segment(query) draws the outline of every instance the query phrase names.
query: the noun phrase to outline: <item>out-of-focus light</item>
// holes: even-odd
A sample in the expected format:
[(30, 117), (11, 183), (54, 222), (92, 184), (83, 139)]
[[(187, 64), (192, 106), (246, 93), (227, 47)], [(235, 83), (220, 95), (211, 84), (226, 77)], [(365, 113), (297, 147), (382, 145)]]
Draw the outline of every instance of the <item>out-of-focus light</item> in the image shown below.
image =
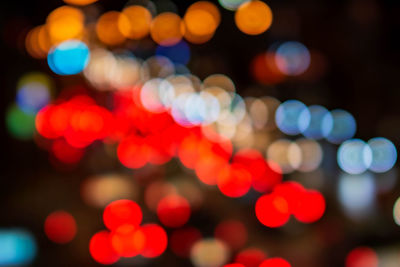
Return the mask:
[(244, 196), (250, 189), (252, 181), (251, 176), (248, 170), (240, 164), (234, 163), (226, 166), (219, 172), (217, 183), (218, 187), (223, 194), (229, 197), (235, 198)]
[(301, 163), (299, 167), (298, 168), (299, 171), (306, 172), (310, 172), (318, 168), (322, 160), (323, 156), (323, 151), (320, 145), (320, 144), (313, 140), (309, 139), (300, 139), (295, 142), (297, 144), (301, 151)]
[(55, 73), (61, 75), (72, 75), (77, 74), (84, 70), (87, 65), (89, 61), (90, 56), (90, 52), (86, 44), (80, 41), (76, 40), (70, 40), (62, 43), (53, 48), (49, 53), (47, 58), (48, 64), (51, 70)]
[(123, 199), (121, 200), (117, 200), (112, 202), (104, 209), (103, 218), (104, 223), (107, 228), (111, 230), (114, 230), (121, 226), (125, 224), (129, 224), (135, 226), (139, 226), (142, 220), (142, 212), (140, 206), (136, 202), (129, 200)]
[(34, 238), (31, 233), (23, 229), (6, 229), (2, 228), (4, 229), (0, 229), (0, 266), (18, 266), (29, 265), (33, 261), (36, 256), (37, 252), (37, 247), (36, 242)]
[(325, 138), (330, 142), (335, 144), (339, 144), (351, 138), (355, 135), (356, 129), (356, 122), (353, 116), (349, 112), (340, 109), (336, 109), (325, 115), (322, 122), (322, 132)]
[(265, 226), (273, 228), (280, 227), (286, 224), (290, 218), (289, 205), (285, 198), (277, 194), (274, 193), (270, 194), (264, 195), (257, 200), (255, 207), (255, 211), (257, 219)]
[(118, 174), (106, 174), (108, 175), (103, 175), (91, 177), (85, 180), (81, 185), (81, 196), (85, 203), (91, 206), (98, 207), (104, 207), (111, 202), (120, 199), (128, 199), (134, 197), (136, 194), (135, 186), (131, 182), (130, 180), (123, 176)]
[(154, 258), (158, 257), (162, 254), (163, 254), (167, 247), (168, 242), (168, 238), (166, 233), (164, 229), (160, 226), (156, 224), (146, 224), (141, 227), (141, 231), (144, 233), (145, 237), (145, 242), (144, 247), (141, 253), (142, 256), (146, 258)]
[(152, 22), (152, 16), (150, 12), (146, 7), (139, 5), (132, 5), (124, 9), (123, 8), (121, 15), (118, 20), (118, 27), (121, 33), (126, 37), (130, 39), (141, 39), (145, 37), (149, 34), (150, 30), (151, 20)]
[(362, 173), (367, 170), (370, 166), (372, 162), (372, 153), (371, 149), (368, 144), (363, 141), (359, 139), (353, 139), (345, 142), (341, 144), (338, 150), (337, 155), (337, 161), (340, 168), (344, 171), (350, 174), (358, 174)]
[(157, 207), (157, 215), (162, 224), (168, 227), (177, 228), (182, 226), (189, 220), (191, 211), (189, 203), (184, 197), (177, 195), (168, 195), (160, 200)]
[(44, 228), (47, 237), (52, 241), (56, 243), (63, 244), (71, 242), (75, 236), (77, 231), (77, 226), (74, 217), (70, 213), (63, 211), (55, 211), (48, 216), (45, 221)]
[(148, 80), (152, 78), (166, 78), (174, 74), (175, 73), (175, 69), (174, 65), (172, 61), (166, 57), (162, 56), (157, 56), (157, 55), (147, 59), (142, 65), (142, 80)]
[(51, 45), (47, 31), (46, 27), (44, 25), (40, 25), (31, 29), (27, 34), (25, 38), (25, 47), (28, 54), (34, 58), (40, 59), (45, 58), (46, 58), (47, 54), (47, 53), (50, 49)]
[(74, 7), (68, 6), (61, 6), (51, 12), (48, 16), (46, 20), (46, 27), (52, 44), (57, 44), (57, 43), (71, 39), (80, 38), (84, 30), (84, 22), (85, 18), (83, 12), (79, 9)]
[(244, 33), (251, 35), (258, 35), (263, 33), (271, 26), (273, 18), (272, 12), (269, 6), (263, 2), (258, 0), (248, 1), (240, 5), (235, 14), (235, 22), (238, 28)]
[(42, 108), (49, 102), (50, 98), (50, 93), (49, 88), (45, 85), (41, 83), (37, 82), (26, 83), (23, 87), (18, 88), (16, 99), (18, 105), (24, 112), (29, 113), (35, 113)]
[(293, 41), (289, 41), (291, 42), (286, 42), (282, 44), (278, 47), (276, 51), (275, 58), (276, 64), (280, 71), (285, 74), (294, 76), (299, 75), (305, 72), (308, 68), (310, 64), (311, 59), (310, 54), (307, 48), (303, 44)]
[(253, 58), (250, 67), (251, 73), (256, 80), (262, 84), (271, 85), (277, 84), (283, 81), (286, 76), (279, 70), (275, 61), (275, 53), (271, 52), (262, 53)]
[(63, 163), (70, 164), (74, 164), (79, 162), (82, 158), (85, 152), (85, 150), (81, 148), (79, 148), (72, 146), (67, 142), (63, 139), (58, 139), (53, 142), (53, 143), (51, 147), (51, 151), (57, 160), (58, 160)]
[(125, 224), (120, 226), (111, 232), (111, 243), (112, 247), (117, 253), (121, 257), (132, 257), (136, 256), (141, 253), (144, 247), (145, 241), (145, 236), (141, 229), (137, 227), (130, 224)]
[(345, 265), (345, 267), (378, 267), (378, 257), (375, 251), (372, 249), (368, 247), (358, 247), (349, 252), (349, 253), (346, 258)]
[(241, 248), (246, 244), (248, 236), (246, 228), (243, 223), (237, 220), (225, 220), (218, 224), (214, 231), (214, 236), (218, 239), (225, 242), (232, 250), (237, 250)]
[(35, 114), (24, 113), (18, 106), (14, 105), (8, 108), (6, 112), (6, 125), (9, 132), (13, 137), (23, 140), (27, 140), (32, 138), (35, 130)]
[(97, 262), (104, 265), (109, 265), (114, 263), (118, 261), (119, 257), (117, 253), (113, 248), (111, 244), (111, 237), (109, 232), (107, 231), (100, 231), (92, 236), (92, 237), (89, 244), (89, 251), (93, 259)]
[(193, 4), (187, 9), (183, 19), (186, 30), (184, 37), (190, 42), (197, 44), (204, 43), (211, 39), (221, 20), (220, 13), (218, 9), (213, 3), (206, 1), (198, 1)]
[(274, 189), (273, 193), (274, 193), (278, 196), (282, 197), (287, 203), (288, 210), (291, 214), (295, 213), (298, 207), (299, 201), (302, 195), (306, 193), (307, 191), (300, 183), (291, 181), (287, 181), (277, 185)]
[[(297, 169), (301, 165), (302, 159), (302, 153), (300, 147), (294, 142), (285, 139), (281, 139), (274, 142), (268, 147), (267, 152), (267, 159), (279, 165), (280, 169), (283, 173), (290, 173)], [(274, 169), (274, 165), (270, 166)], [(279, 172), (279, 169), (275, 171)]]
[[(305, 137), (313, 139), (320, 139), (324, 137), (323, 132), (323, 128), (322, 123), (325, 116), (331, 117), (331, 115), (327, 109), (318, 105), (314, 105), (309, 107), (308, 106), (308, 110), (303, 110), (300, 115), (299, 120), (299, 124), (298, 126), (301, 132)], [(307, 123), (308, 117), (310, 117), (309, 123)], [(327, 120), (332, 120), (328, 118)]]
[(318, 221), (323, 215), (325, 211), (326, 207), (325, 200), (323, 196), (319, 191), (309, 190), (299, 194), (297, 206), (295, 209), (293, 214), (298, 221), (305, 223), (312, 223)]
[(291, 135), (295, 135), (301, 132), (299, 125), (304, 125), (304, 128), (308, 127), (311, 117), (310, 113), (307, 107), (301, 102), (297, 100), (289, 100), (284, 102), (280, 105), (276, 111), (275, 117), (276, 123), (279, 129), (286, 134)]
[(162, 79), (156, 78), (147, 81), (142, 87), (140, 91), (140, 96), (141, 102), (146, 109), (150, 111), (155, 113), (164, 112), (166, 109), (163, 102), (167, 103), (171, 101), (170, 99), (173, 99), (174, 95), (173, 87), (166, 81)]
[(393, 143), (389, 140), (381, 137), (376, 137), (378, 138), (373, 138), (368, 141), (368, 144), (372, 152), (372, 161), (369, 167), (370, 170), (377, 173), (381, 173), (386, 172), (392, 169), (397, 160), (397, 152), (396, 148)]
[(158, 181), (152, 183), (147, 186), (145, 192), (144, 197), (146, 204), (151, 211), (156, 211), (157, 209), (158, 204), (162, 198), (166, 197), (167, 195), (176, 194), (177, 192), (177, 188), (173, 185), (172, 184)]
[(174, 45), (170, 46), (163, 46), (161, 45), (157, 47), (156, 51), (156, 55), (161, 56), (167, 57), (168, 58), (173, 62), (177, 64), (181, 64), (185, 65), (189, 62), (190, 58), (190, 49), (188, 45), (185, 41), (184, 42), (183, 40), (178, 43)]
[(228, 10), (233, 11), (239, 8), (239, 6), (245, 2), (250, 1), (248, 0), (218, 0), (219, 4), (224, 8)]
[(188, 228), (178, 229), (172, 232), (170, 236), (170, 247), (173, 253), (180, 257), (184, 258), (188, 258), (190, 256), (190, 252), (193, 245), (202, 238), (202, 236), (199, 230), (193, 227), (186, 227)]
[(344, 174), (340, 176), (338, 187), (338, 199), (347, 215), (352, 217), (356, 219), (365, 217), (372, 212), (374, 206), (374, 202), (376, 197), (376, 188), (375, 184), (374, 179), (370, 173), (366, 173), (359, 175), (354, 175)]
[(220, 88), (228, 92), (235, 92), (236, 88), (234, 82), (227, 76), (223, 74), (212, 74), (203, 80), (203, 87), (204, 89), (211, 88)]
[(266, 192), (272, 190), (274, 186), (280, 183), (282, 179), (282, 173), (280, 169), (279, 165), (271, 161), (266, 161), (260, 152), (256, 150), (248, 149), (242, 149), (237, 152), (233, 157), (232, 162), (241, 164), (247, 168), (252, 177), (252, 185), (255, 190), (259, 192)]
[(400, 196), (396, 201), (393, 208), (393, 217), (396, 224), (400, 226)]
[(209, 238), (207, 239), (203, 239), (196, 242), (193, 246), (191, 250), (191, 260), (192, 264), (196, 267), (206, 267), (223, 266), (227, 261), (229, 257), (229, 250), (227, 246), (221, 241), (217, 239)]
[(259, 266), (260, 267), (291, 267), (291, 264), (287, 261), (281, 258), (275, 257), (277, 258), (270, 258), (262, 262)]
[[(100, 41), (107, 45), (111, 46), (120, 44), (124, 42), (126, 38), (122, 33), (118, 25), (124, 25), (129, 26), (129, 20), (125, 14), (115, 11), (109, 11), (102, 14), (98, 19), (96, 26), (96, 34)], [(122, 29), (125, 30), (127, 29)]]
[(77, 5), (82, 6), (91, 4), (98, 1), (99, 0), (63, 0), (65, 3), (73, 5)]
[(158, 15), (154, 18), (151, 24), (150, 33), (153, 40), (160, 45), (166, 46), (170, 46), (175, 45), (181, 40), (185, 32), (185, 27), (180, 17), (176, 14), (170, 12), (166, 12)]
[(267, 255), (261, 250), (257, 248), (247, 248), (247, 249), (240, 251), (235, 257), (235, 262), (242, 264), (247, 267), (259, 267), (262, 261), (266, 259)]

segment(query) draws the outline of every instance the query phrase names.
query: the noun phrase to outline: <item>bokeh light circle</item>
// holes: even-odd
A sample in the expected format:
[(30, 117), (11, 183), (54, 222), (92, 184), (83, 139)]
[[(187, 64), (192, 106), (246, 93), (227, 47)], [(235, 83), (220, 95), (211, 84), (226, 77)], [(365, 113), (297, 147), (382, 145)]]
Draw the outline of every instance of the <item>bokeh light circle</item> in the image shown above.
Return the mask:
[(267, 4), (262, 1), (256, 0), (245, 2), (239, 6), (235, 13), (235, 22), (238, 28), (244, 33), (251, 35), (258, 35), (263, 33), (271, 26), (273, 18), (272, 12), (270, 8)]
[(368, 144), (363, 141), (359, 139), (353, 139), (344, 142), (340, 146), (337, 153), (337, 161), (340, 168), (344, 171), (350, 174), (358, 174), (362, 173), (367, 170), (370, 166), (372, 162), (372, 153), (371, 149)]
[(396, 148), (393, 143), (389, 140), (385, 138), (379, 137), (369, 139), (368, 144), (372, 152), (372, 161), (369, 167), (370, 170), (377, 173), (381, 173), (386, 172), (392, 169), (397, 160), (397, 152)]
[(311, 61), (311, 57), (309, 52), (307, 48), (299, 42), (291, 41), (290, 42), (286, 42), (282, 44), (277, 48), (275, 58), (276, 64), (278, 68), (283, 74), (295, 76), (303, 73), (307, 70), (309, 66)]
[(307, 107), (301, 102), (297, 100), (289, 100), (284, 102), (280, 105), (276, 111), (275, 116), (275, 120), (277, 125), (280, 130), (286, 134), (291, 135), (295, 135), (301, 132), (299, 125), (301, 125), (302, 129), (306, 129), (310, 123), (311, 117), (310, 113)]

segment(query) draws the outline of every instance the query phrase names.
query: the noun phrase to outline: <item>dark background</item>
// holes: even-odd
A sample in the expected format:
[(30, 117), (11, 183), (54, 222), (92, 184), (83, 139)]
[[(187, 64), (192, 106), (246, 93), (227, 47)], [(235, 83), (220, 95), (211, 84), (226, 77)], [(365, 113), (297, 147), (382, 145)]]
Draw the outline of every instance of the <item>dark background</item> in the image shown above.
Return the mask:
[[(267, 32), (259, 36), (248, 36), (240, 32), (234, 24), (234, 13), (219, 6), (222, 16), (222, 21), (213, 39), (204, 45), (191, 45), (192, 58), (188, 68), (201, 78), (214, 73), (224, 73), (231, 77), (242, 96), (256, 96), (271, 95), (282, 101), (295, 98), (303, 101), (306, 105), (319, 104), (331, 109), (341, 108), (350, 111), (356, 119), (358, 127), (356, 137), (365, 140), (377, 136), (389, 138), (398, 148), (400, 140), (400, 2), (395, 0), (354, 0), (350, 1), (338, 0), (331, 1), (311, 0), (300, 1), (290, 0), (269, 0), (269, 4), (274, 13), (274, 23)], [(2, 131), (2, 166), (0, 176), (0, 227), (22, 226), (30, 229), (38, 240), (40, 251), (35, 266), (89, 266), (94, 265), (87, 252), (87, 235), (79, 236), (76, 243), (63, 246), (50, 243), (43, 234), (42, 227), (43, 218), (51, 211), (54, 205), (68, 202), (67, 206), (74, 209), (81, 204), (78, 190), (80, 179), (94, 171), (90, 168), (80, 167), (76, 170), (64, 173), (60, 173), (49, 165), (47, 153), (41, 150), (32, 142), (13, 139), (6, 131)], [(26, 1), (1, 1), (0, 21), (2, 37), (0, 87), (1, 94), (2, 130), (5, 124), (4, 117), (6, 109), (14, 100), (18, 78), (28, 71), (37, 70), (50, 74), (46, 61), (33, 59), (24, 51), (22, 35), (28, 28), (44, 23), (48, 13), (64, 3), (60, 0)], [(319, 233), (337, 232), (345, 238), (316, 252), (316, 262), (310, 265), (294, 264), (292, 266), (342, 266), (344, 258), (349, 249), (357, 245), (384, 247), (398, 244), (400, 229), (388, 223), (370, 225), (361, 230), (350, 222), (338, 222), (344, 218), (328, 191), (328, 207), (327, 214), (322, 221), (310, 227), (301, 235), (288, 235), (281, 231), (270, 231), (258, 226), (250, 230), (278, 241), (277, 248), (285, 255), (299, 254), (303, 252), (289, 251), (298, 248), (300, 243), (307, 246), (307, 236)], [(302, 42), (310, 49), (318, 51), (324, 56), (326, 69), (323, 75), (312, 80), (290, 79), (276, 86), (258, 86), (248, 71), (252, 58), (275, 42), (285, 40), (296, 40)], [(87, 233), (102, 229), (100, 212), (87, 209), (77, 210), (77, 217), (91, 222), (87, 228)], [(382, 220), (389, 221), (394, 201), (400, 195), (399, 184), (393, 192), (382, 197)], [(215, 218), (208, 218), (205, 210), (190, 220), (206, 233), (211, 231)], [(187, 266), (189, 262), (176, 260), (169, 252), (151, 263), (148, 266)], [(126, 2), (119, 0), (101, 0), (96, 4), (104, 10), (121, 10)], [(181, 16), (193, 1), (174, 1)], [(240, 210), (247, 217), (246, 206), (236, 202), (222, 202), (229, 207)], [(97, 172), (119, 167), (115, 163)], [(80, 255), (75, 247), (82, 247)], [(257, 85), (257, 91), (248, 89)], [(248, 218), (250, 226), (253, 218)]]

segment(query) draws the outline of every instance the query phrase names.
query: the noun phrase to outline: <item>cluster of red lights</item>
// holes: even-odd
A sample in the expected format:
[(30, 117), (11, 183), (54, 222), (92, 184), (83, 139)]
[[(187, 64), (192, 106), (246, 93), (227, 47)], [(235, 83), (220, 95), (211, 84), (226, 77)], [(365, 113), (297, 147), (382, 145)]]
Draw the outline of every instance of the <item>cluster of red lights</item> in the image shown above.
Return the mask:
[(140, 206), (132, 200), (118, 200), (109, 204), (105, 209), (103, 215), (103, 221), (108, 230), (104, 230), (97, 233), (90, 239), (89, 249), (93, 259), (102, 264), (111, 264), (117, 262), (120, 257), (134, 257), (138, 255), (148, 258), (152, 258), (157, 257), (163, 253), (167, 246), (167, 235), (164, 229), (160, 226), (156, 224), (148, 224), (140, 225), (142, 221), (142, 212)]
[[(292, 215), (301, 222), (310, 223), (319, 220), (325, 211), (325, 200), (319, 192), (305, 189), (299, 184), (294, 182), (282, 182), (282, 173), (278, 165), (273, 162), (266, 161), (261, 153), (253, 149), (245, 149), (234, 151), (231, 141), (214, 134), (212, 140), (206, 137), (201, 126), (184, 127), (176, 123), (168, 112), (152, 113), (145, 109), (140, 102), (140, 87), (113, 93), (113, 107), (109, 110), (100, 106), (88, 95), (79, 94), (47, 106), (40, 111), (35, 119), (38, 134), (52, 141), (50, 152), (63, 163), (75, 164), (82, 158), (85, 148), (97, 140), (110, 144), (117, 144), (117, 156), (121, 163), (128, 168), (137, 169), (149, 164), (162, 165), (175, 157), (187, 168), (193, 170), (204, 184), (217, 186), (223, 195), (234, 198), (242, 197), (252, 189), (265, 194), (258, 199), (255, 209), (258, 220), (267, 227), (279, 227), (284, 225)], [(90, 242), (90, 253), (97, 262), (104, 264), (113, 264), (121, 257), (132, 257), (139, 255), (150, 258), (160, 256), (167, 248), (167, 236), (163, 228), (154, 224), (141, 225), (142, 217), (141, 209), (135, 202), (128, 200), (119, 200), (109, 204), (104, 211), (104, 223), (108, 229), (94, 234)], [(190, 218), (191, 208), (187, 199), (177, 194), (168, 194), (160, 197), (155, 208), (159, 220), (165, 227), (176, 228), (184, 226)], [(240, 249), (247, 241), (247, 229), (238, 221), (225, 221), (215, 229), (215, 237), (223, 241), (233, 250)], [(189, 257), (191, 246), (202, 237), (198, 229), (190, 228), (176, 229), (171, 235), (171, 250), (180, 257)], [(263, 252), (249, 251), (238, 254), (235, 266), (280, 266), (284, 267), (289, 266), (280, 259), (265, 259)]]
[(266, 226), (274, 228), (275, 227), (280, 227), (287, 223), (292, 215), (299, 221), (305, 223), (311, 223), (317, 221), (323, 216), (326, 207), (324, 198), (321, 193), (315, 190), (306, 190), (300, 183), (289, 181), (291, 182), (284, 182), (276, 186), (271, 193), (263, 195), (257, 200), (255, 208), (256, 215), (259, 221)]

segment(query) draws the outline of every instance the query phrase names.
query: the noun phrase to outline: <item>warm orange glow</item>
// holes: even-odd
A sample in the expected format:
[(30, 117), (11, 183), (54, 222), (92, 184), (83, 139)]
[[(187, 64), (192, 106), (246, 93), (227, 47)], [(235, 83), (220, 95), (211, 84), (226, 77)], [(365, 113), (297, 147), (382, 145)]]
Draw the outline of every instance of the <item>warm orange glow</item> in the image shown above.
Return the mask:
[(25, 44), (26, 50), (32, 57), (40, 59), (41, 58), (45, 58), (47, 55), (45, 51), (41, 49), (40, 45), (39, 44), (39, 37), (41, 30), (42, 26), (37, 26), (29, 31), (25, 39)]
[(179, 42), (182, 38), (185, 32), (185, 27), (180, 17), (176, 14), (168, 12), (166, 12), (158, 15), (153, 21), (151, 25), (150, 33), (153, 40), (157, 43), (166, 46), (171, 46)]
[(268, 5), (261, 1), (257, 0), (253, 1), (244, 2), (235, 13), (235, 22), (238, 28), (243, 32), (250, 35), (256, 35), (260, 34), (264, 32), (271, 26), (273, 17), (272, 12)]
[(116, 11), (110, 11), (103, 14), (98, 20), (96, 26), (96, 32), (99, 40), (105, 44), (110, 45), (117, 45), (123, 43), (125, 40), (125, 36), (121, 32), (119, 28), (120, 20), (123, 25), (128, 25), (129, 21), (127, 17), (121, 13)]
[(186, 27), (185, 38), (190, 42), (197, 44), (206, 42), (211, 39), (215, 32), (220, 22), (220, 14), (218, 9), (215, 5), (210, 2), (204, 1), (200, 1), (193, 4), (188, 8), (184, 17), (184, 22)]
[(91, 4), (98, 1), (99, 0), (63, 0), (65, 3), (73, 5), (78, 5), (82, 6)]
[(118, 22), (118, 26), (121, 33), (126, 37), (132, 39), (139, 39), (143, 38), (149, 34), (151, 22), (152, 20), (152, 16), (148, 9), (142, 6), (135, 5), (127, 7), (123, 10), (119, 18)]
[(141, 253), (144, 247), (145, 241), (145, 237), (143, 233), (139, 228), (129, 224), (126, 224), (119, 227), (111, 233), (111, 244), (113, 248), (119, 256), (124, 257), (133, 257)]
[(69, 39), (78, 38), (81, 36), (84, 30), (84, 15), (81, 10), (73, 7), (67, 6), (62, 6), (52, 11), (48, 16), (46, 22), (47, 30), (52, 44), (58, 43)]

